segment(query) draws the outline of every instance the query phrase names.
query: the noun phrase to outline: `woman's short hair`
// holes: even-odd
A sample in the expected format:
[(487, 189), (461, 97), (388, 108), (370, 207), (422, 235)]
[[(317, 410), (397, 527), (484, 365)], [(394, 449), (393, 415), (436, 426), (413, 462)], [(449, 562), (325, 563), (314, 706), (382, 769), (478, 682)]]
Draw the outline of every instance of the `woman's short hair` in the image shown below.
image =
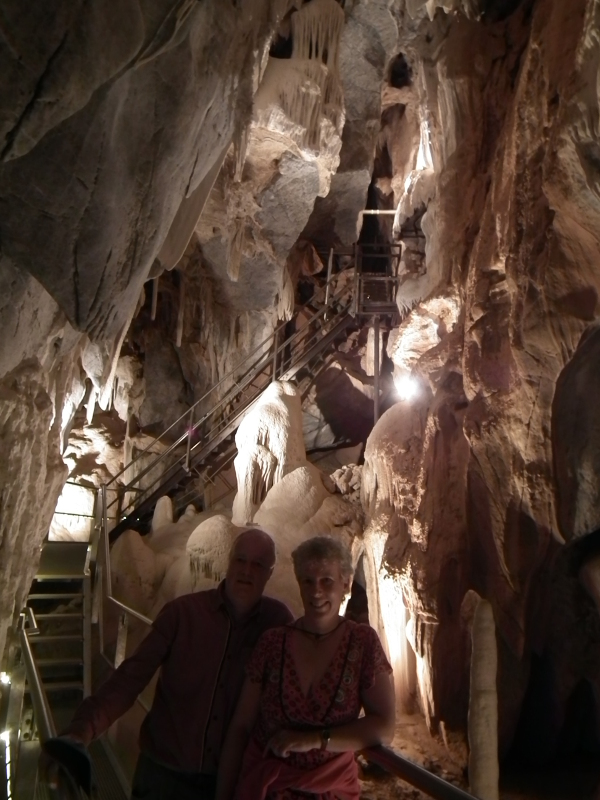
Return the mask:
[(353, 569), (350, 551), (342, 542), (329, 536), (322, 535), (314, 537), (305, 541), (296, 548), (292, 553), (295, 574), (298, 578), (304, 566), (313, 561), (337, 561), (340, 566), (340, 571), (343, 578), (351, 578), (353, 574)]

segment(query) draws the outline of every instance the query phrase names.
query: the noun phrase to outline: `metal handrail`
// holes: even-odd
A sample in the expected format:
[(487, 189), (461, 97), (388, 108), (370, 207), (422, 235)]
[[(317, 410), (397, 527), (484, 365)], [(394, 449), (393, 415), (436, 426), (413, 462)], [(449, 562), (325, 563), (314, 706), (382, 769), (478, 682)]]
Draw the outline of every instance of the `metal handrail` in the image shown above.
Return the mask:
[[(192, 406), (170, 425), (152, 442), (139, 452), (136, 458), (123, 467), (106, 485), (109, 486), (116, 482), (119, 477), (124, 474), (134, 461), (138, 459), (143, 455), (158, 441), (189, 416), (191, 410), (195, 409), (220, 386), (234, 375), (247, 363), (248, 359), (257, 353), (262, 347), (270, 347), (275, 335), (280, 331), (284, 329), (287, 322), (282, 322), (275, 328), (274, 333), (270, 335), (260, 342), (242, 361), (237, 363), (234, 367), (215, 384), (209, 388), (199, 400), (195, 402)], [(328, 283), (318, 288), (319, 292), (327, 291), (328, 284), (339, 279), (340, 273), (333, 275)]]
[[(142, 490), (134, 488), (144, 477), (163, 461), (186, 441), (190, 442), (193, 435), (212, 417), (216, 416), (220, 410), (231, 402), (262, 373), (271, 359), (276, 365), (278, 356), (283, 355), (288, 348), (294, 349), (301, 342), (305, 352), (319, 340), (323, 334), (323, 328), (310, 332), (311, 326), (327, 313), (330, 307), (340, 303), (349, 290), (349, 286), (345, 286), (329, 299), (328, 305), (324, 306), (309, 318), (306, 325), (276, 345), (272, 356), (264, 355), (245, 372), (241, 384), (237, 381), (216, 404), (173, 442), (166, 450), (159, 454), (137, 475), (128, 484), (119, 487), (119, 496), (109, 503), (106, 508), (110, 508), (129, 492), (138, 491), (145, 493), (150, 491), (163, 476), (158, 477), (150, 486)], [(246, 405), (242, 410), (233, 413), (219, 421), (216, 429), (211, 430), (210, 436), (187, 448), (185, 453), (168, 468), (179, 467), (184, 459), (189, 462), (192, 453), (200, 447), (206, 447), (213, 443), (220, 434), (223, 428), (235, 421), (247, 409)], [(107, 489), (149, 449), (150, 445), (124, 467), (118, 475), (105, 485)], [(180, 417), (168, 430), (192, 415), (200, 400)], [(140, 501), (139, 496), (120, 511), (122, 516), (126, 516), (126, 511), (133, 510)], [(350, 301), (338, 310), (338, 315), (350, 312)], [(294, 362), (293, 356), (282, 370), (290, 369)], [(201, 399), (206, 397), (220, 385), (216, 383)], [(262, 348), (261, 344), (254, 351)], [(153, 444), (161, 438), (159, 436)], [(339, 278), (339, 274), (334, 277)]]
[(381, 767), (394, 776), (403, 780), (437, 800), (472, 800), (475, 796), (433, 774), (424, 768), (403, 757), (386, 747), (376, 746), (363, 751), (366, 758), (373, 763)]
[(19, 633), (21, 647), (28, 685), (33, 706), (35, 719), (42, 744), (56, 736), (56, 730), (49, 704), (39, 671), (32, 652), (27, 631), (22, 627)]
[(103, 517), (102, 534), (104, 538), (105, 574), (105, 582), (104, 580), (106, 598), (123, 611), (131, 615), (140, 621), (150, 626), (152, 625), (152, 620), (139, 612), (123, 603), (114, 597), (112, 589), (112, 573), (111, 569), (108, 524), (106, 497), (106, 485), (102, 485), (101, 489), (103, 501)]

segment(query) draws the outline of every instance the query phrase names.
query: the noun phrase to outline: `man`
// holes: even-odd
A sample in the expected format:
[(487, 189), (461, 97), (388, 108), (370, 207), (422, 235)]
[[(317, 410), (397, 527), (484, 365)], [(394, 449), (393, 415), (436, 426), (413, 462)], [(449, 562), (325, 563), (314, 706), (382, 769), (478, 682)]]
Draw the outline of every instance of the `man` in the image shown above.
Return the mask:
[(243, 682), (245, 665), (259, 636), (268, 628), (288, 623), (293, 618), (284, 603), (261, 596), (275, 564), (275, 546), (270, 536), (259, 529), (247, 529), (238, 536), (233, 545), (225, 579), (216, 589), (185, 595), (165, 605), (153, 624), (152, 630), (130, 658), (126, 659), (96, 693), (83, 701), (65, 734), (73, 741), (87, 745), (102, 733), (131, 706), (157, 670), (161, 668), (153, 704), (140, 730), (140, 755), (133, 781), (132, 797), (153, 800), (213, 800), (219, 754)]

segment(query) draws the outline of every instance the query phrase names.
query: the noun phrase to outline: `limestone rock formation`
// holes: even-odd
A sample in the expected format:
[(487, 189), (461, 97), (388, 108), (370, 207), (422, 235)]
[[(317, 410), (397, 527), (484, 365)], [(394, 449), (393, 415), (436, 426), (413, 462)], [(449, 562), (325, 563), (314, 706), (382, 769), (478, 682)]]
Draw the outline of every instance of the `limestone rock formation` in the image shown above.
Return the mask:
[[(0, 593), (0, 647), (4, 643), (7, 630), (23, 607), (39, 558), (40, 530), (48, 530), (60, 489), (68, 471), (60, 457), (60, 421), (53, 418), (53, 408), (45, 376), (37, 363), (26, 362), (17, 369), (5, 375), (0, 384), (0, 460), (2, 473), (0, 497), (0, 567), (3, 577)], [(38, 498), (35, 503), (28, 502), (31, 496)]]
[(238, 452), (235, 461), (238, 491), (233, 504), (233, 518), (236, 524), (242, 525), (253, 522), (257, 510), (273, 486), (281, 481), (285, 475), (304, 465), (306, 460), (302, 431), (302, 415), (300, 398), (293, 384), (277, 381), (270, 384), (245, 416), (236, 433), (236, 444)]
[[(426, 237), (426, 273), (418, 278), (418, 293), (400, 286), (399, 296), (406, 309), (425, 300), (453, 309), (447, 321), (418, 304), (388, 341), (388, 352), (398, 370), (409, 371), (422, 381), (422, 391), (410, 407), (401, 402), (385, 414), (370, 436), (365, 455), (363, 495), (370, 521), (366, 536), (382, 540), (384, 570), (393, 574), (411, 618), (409, 631), (417, 653), (417, 675), (423, 707), (435, 728), (438, 720), (460, 723), (464, 657), (456, 654), (455, 641), (461, 641), (459, 611), (464, 593), (471, 587), (491, 602), (500, 642), (500, 742), (504, 752), (514, 731), (534, 648), (545, 648), (531, 633), (561, 534), (578, 535), (595, 528), (594, 489), (586, 484), (586, 438), (594, 425), (587, 413), (576, 420), (566, 409), (576, 406), (586, 379), (575, 365), (566, 369), (552, 410), (555, 383), (597, 311), (598, 273), (593, 267), (600, 232), (595, 177), (585, 154), (590, 141), (589, 116), (597, 114), (598, 98), (584, 76), (597, 55), (585, 2), (569, 9), (544, 1), (488, 21), (476, 22), (471, 13), (450, 17), (412, 5), (404, 42), (431, 135), (432, 168), (436, 183), (421, 224)], [(556, 512), (555, 480), (560, 481), (561, 525)], [(442, 663), (459, 665), (442, 673), (435, 666)], [(426, 35), (436, 50), (433, 59), (422, 36)], [(553, 474), (552, 431), (556, 467)]]
[[(600, 20), (594, 0), (309, 0), (231, 0), (122, 2), (116, 11), (100, 1), (32, 7), (10, 0), (4, 4), (0, 56), (0, 440), (3, 470), (0, 522), (0, 644), (23, 600), (68, 471), (77, 488), (64, 491), (52, 526), (56, 536), (71, 535), (59, 516), (121, 471), (135, 451), (148, 453), (119, 476), (122, 486), (186, 426), (186, 420), (157, 443), (152, 439), (198, 400), (201, 414), (226, 395), (252, 351), (268, 352), (276, 323), (290, 318), (301, 295), (297, 282), (321, 281), (331, 245), (400, 243), (387, 267), (399, 280), (397, 322), (381, 325), (381, 417), (373, 429), (374, 333), (356, 329), (316, 380), (303, 409), (293, 386), (272, 384), (238, 430), (237, 495), (232, 514), (189, 510), (175, 522), (167, 499), (159, 505), (151, 535), (126, 532), (113, 547), (115, 589), (149, 615), (173, 595), (216, 583), (223, 573), (228, 545), (241, 524), (260, 523), (277, 538), (281, 562), (270, 589), (299, 609), (291, 578), (290, 552), (298, 541), (319, 532), (347, 540), (368, 593), (370, 622), (379, 629), (395, 668), (398, 692), (406, 708), (417, 700), (432, 730), (466, 730), (470, 645), (462, 601), (472, 591), (489, 603), (497, 632), (500, 751), (524, 744), (540, 669), (554, 675), (546, 705), (554, 713), (539, 749), (547, 758), (557, 746), (570, 699), (581, 682), (600, 690), (596, 539), (600, 524), (598, 369), (600, 178), (598, 148)], [(365, 443), (363, 464), (334, 471), (331, 484), (306, 457), (306, 448)]]

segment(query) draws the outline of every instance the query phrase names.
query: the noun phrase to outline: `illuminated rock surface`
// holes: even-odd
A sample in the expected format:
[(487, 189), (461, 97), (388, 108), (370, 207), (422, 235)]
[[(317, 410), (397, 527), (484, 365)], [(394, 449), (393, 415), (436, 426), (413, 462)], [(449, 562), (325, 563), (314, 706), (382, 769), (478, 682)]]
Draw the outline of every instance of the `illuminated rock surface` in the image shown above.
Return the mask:
[[(309, 250), (354, 242), (360, 210), (397, 210), (397, 214), (362, 220), (362, 241), (402, 240), (399, 326), (382, 334), (382, 416), (372, 431), (373, 337), (354, 333), (317, 379), (304, 408), (287, 390), (274, 400), (268, 425), (257, 411), (239, 431), (237, 502), (174, 521), (163, 503), (149, 538), (129, 531), (113, 546), (118, 590), (150, 614), (168, 597), (218, 581), (234, 526), (253, 520), (280, 538), (281, 573), (272, 586), (285, 594), (292, 543), (320, 531), (341, 535), (350, 542), (368, 593), (370, 621), (380, 630), (394, 664), (401, 703), (420, 707), (432, 731), (466, 731), (470, 645), (462, 600), (471, 589), (491, 604), (497, 632), (500, 750), (535, 740), (539, 758), (555, 754), (572, 697), (583, 683), (600, 691), (600, 635), (595, 532), (600, 528), (598, 318), (600, 215), (597, 81), (600, 21), (593, 0), (411, 0), (346, 2), (344, 18), (324, 0), (305, 5), (322, 8), (329, 50), (322, 68), (293, 42), (289, 3), (260, 0), (235, 5), (217, 0), (195, 3), (124, 3), (114, 18), (95, 5), (60, 3), (55, 14), (9, 2), (3, 14), (13, 37), (0, 47), (0, 331), (0, 448), (2, 452), (0, 644), (27, 591), (39, 549), (67, 475), (91, 490), (118, 473), (126, 461), (198, 399), (203, 413), (224, 393), (228, 378), (208, 397), (206, 391), (247, 358), (299, 302), (300, 290), (328, 255)], [(363, 468), (345, 468), (328, 481), (305, 448), (365, 443)], [(162, 244), (197, 188), (205, 192), (203, 216), (178, 230), (182, 259), (168, 264)], [(553, 711), (547, 718), (528, 712), (541, 685), (539, 703)], [(303, 106), (298, 88), (304, 80), (315, 90)], [(328, 105), (314, 87), (331, 92)]]

